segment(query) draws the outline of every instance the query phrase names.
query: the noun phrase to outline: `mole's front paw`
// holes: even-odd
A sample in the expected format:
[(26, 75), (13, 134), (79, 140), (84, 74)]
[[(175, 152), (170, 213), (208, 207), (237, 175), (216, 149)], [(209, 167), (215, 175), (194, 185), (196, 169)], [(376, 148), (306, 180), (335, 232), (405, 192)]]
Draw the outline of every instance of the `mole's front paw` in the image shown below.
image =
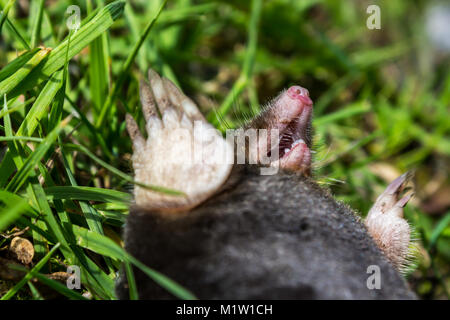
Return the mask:
[(408, 223), (403, 217), (403, 209), (414, 193), (404, 194), (407, 185), (412, 176), (411, 172), (407, 172), (394, 180), (378, 198), (365, 219), (365, 223), (374, 240), (385, 255), (399, 271), (403, 271), (410, 257), (410, 246), (411, 228)]
[(168, 79), (162, 78), (153, 70), (149, 70), (150, 87), (145, 81), (141, 81), (140, 88), (140, 95), (148, 136), (146, 142), (138, 127), (131, 115), (127, 114), (126, 118), (128, 132), (133, 141), (134, 154), (132, 158), (136, 181), (148, 184), (160, 186), (183, 192), (187, 196), (174, 196), (156, 192), (137, 186), (134, 191), (136, 205), (149, 209), (177, 211), (192, 208), (208, 198), (225, 182), (231, 170), (233, 157), (231, 147), (213, 127), (206, 121), (193, 102), (187, 97)]

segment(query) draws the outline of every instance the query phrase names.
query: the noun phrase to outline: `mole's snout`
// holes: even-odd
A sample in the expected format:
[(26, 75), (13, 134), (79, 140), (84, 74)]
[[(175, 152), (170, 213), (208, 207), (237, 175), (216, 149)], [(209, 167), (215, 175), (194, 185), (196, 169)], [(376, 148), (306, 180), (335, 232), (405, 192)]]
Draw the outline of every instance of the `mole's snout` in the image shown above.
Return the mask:
[(305, 104), (308, 105), (312, 105), (313, 103), (309, 96), (309, 91), (306, 89), (300, 86), (291, 86), (288, 90), (287, 92), (290, 98), (299, 100)]

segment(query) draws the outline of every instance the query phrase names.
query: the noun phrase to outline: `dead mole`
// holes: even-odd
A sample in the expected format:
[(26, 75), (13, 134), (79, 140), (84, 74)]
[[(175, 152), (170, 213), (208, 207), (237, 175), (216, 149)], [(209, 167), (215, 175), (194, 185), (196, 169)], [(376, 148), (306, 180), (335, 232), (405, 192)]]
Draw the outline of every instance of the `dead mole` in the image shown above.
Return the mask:
[[(266, 106), (260, 114), (237, 133), (233, 132), (225, 138), (207, 122), (194, 103), (171, 82), (150, 69), (149, 82), (141, 81), (140, 94), (146, 124), (147, 138), (142, 135), (136, 123), (129, 114), (126, 119), (128, 131), (133, 142), (133, 166), (136, 180), (143, 183), (160, 186), (183, 192), (181, 196), (152, 191), (140, 186), (135, 186), (134, 199), (124, 230), (125, 248), (129, 253), (148, 266), (175, 281), (201, 299), (416, 299), (400, 272), (407, 261), (410, 242), (410, 229), (403, 217), (403, 208), (412, 195), (403, 195), (410, 176), (406, 174), (396, 179), (377, 200), (364, 222), (344, 203), (335, 200), (329, 192), (318, 185), (311, 177), (311, 147), (313, 103), (307, 90), (299, 86), (293, 86), (282, 92)], [(134, 270), (139, 299), (171, 299), (175, 297), (139, 270)], [(129, 299), (126, 276), (122, 275), (117, 282), (116, 292), (120, 299)]]

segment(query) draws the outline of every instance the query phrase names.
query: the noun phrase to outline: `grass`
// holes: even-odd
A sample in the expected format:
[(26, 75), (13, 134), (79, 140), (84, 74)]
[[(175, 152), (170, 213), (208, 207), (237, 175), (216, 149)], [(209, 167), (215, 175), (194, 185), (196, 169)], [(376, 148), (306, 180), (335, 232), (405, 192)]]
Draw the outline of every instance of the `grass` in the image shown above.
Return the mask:
[[(121, 1), (33, 1), (28, 9), (15, 1), (0, 0), (0, 5), (4, 10), (0, 18), (0, 149), (0, 249), (8, 247), (11, 233), (26, 229), (24, 236), (33, 243), (36, 253), (33, 266), (19, 283), (5, 281), (6, 291), (0, 293), (3, 299), (42, 299), (41, 288), (29, 279), (36, 278), (57, 293), (70, 299), (79, 299), (88, 290), (93, 299), (114, 299), (114, 281), (123, 262), (132, 289), (134, 282), (130, 266), (135, 265), (160, 284), (181, 298), (195, 298), (192, 294), (169, 279), (141, 264), (122, 249), (121, 228), (127, 215), (133, 181), (130, 163), (131, 143), (125, 132), (124, 114), (129, 111), (142, 126), (138, 94), (139, 79), (150, 66), (172, 80), (197, 102), (209, 120), (219, 128), (236, 127), (248, 116), (258, 112), (259, 106), (287, 86), (297, 83), (307, 87), (314, 101), (315, 155), (315, 175), (318, 181), (364, 216), (379, 193), (397, 176), (410, 169), (416, 169), (416, 198), (406, 208), (406, 217), (415, 229), (421, 244), (421, 255), (416, 266), (406, 277), (421, 298), (449, 298), (450, 214), (448, 203), (440, 206), (449, 196), (450, 119), (450, 77), (448, 56), (436, 54), (428, 43), (422, 24), (427, 1), (417, 1), (415, 8), (403, 2), (381, 1), (382, 30), (367, 30), (365, 2), (340, 2), (329, 0), (290, 1), (194, 1), (186, 0), (125, 2)], [(65, 271), (67, 265), (80, 265), (82, 272), (82, 290), (72, 291), (44, 275), (56, 271)], [(77, 4), (81, 10), (81, 28), (75, 33), (67, 29), (67, 6)], [(174, 191), (150, 185), (146, 187), (169, 193)], [(130, 298), (138, 298), (134, 289)]]

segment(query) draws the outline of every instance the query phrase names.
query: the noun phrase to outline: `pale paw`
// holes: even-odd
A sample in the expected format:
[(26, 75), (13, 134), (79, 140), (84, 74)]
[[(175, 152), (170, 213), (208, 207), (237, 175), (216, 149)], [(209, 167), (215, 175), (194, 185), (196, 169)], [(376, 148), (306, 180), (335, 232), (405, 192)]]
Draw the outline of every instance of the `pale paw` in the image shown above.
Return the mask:
[(408, 191), (407, 186), (413, 174), (411, 172), (407, 172), (394, 180), (378, 198), (366, 217), (365, 222), (369, 232), (378, 246), (383, 252), (390, 262), (400, 271), (404, 271), (411, 257), (412, 252), (411, 239), (411, 228), (407, 221), (403, 218), (403, 209), (408, 202), (412, 198), (413, 193), (404, 194)]
[(196, 206), (208, 198), (222, 186), (228, 177), (232, 167), (233, 151), (231, 146), (222, 138), (221, 134), (208, 123), (192, 101), (187, 97), (169, 80), (161, 77), (153, 70), (149, 70), (149, 86), (146, 81), (141, 81), (140, 88), (140, 95), (148, 136), (147, 141), (142, 135), (136, 123), (131, 115), (127, 114), (126, 118), (128, 131), (133, 143), (134, 154), (132, 158), (136, 181), (146, 184), (163, 187), (183, 192), (186, 196), (175, 196), (153, 191), (137, 185), (134, 191), (135, 200), (137, 205), (147, 209), (167, 211), (184, 211)]

